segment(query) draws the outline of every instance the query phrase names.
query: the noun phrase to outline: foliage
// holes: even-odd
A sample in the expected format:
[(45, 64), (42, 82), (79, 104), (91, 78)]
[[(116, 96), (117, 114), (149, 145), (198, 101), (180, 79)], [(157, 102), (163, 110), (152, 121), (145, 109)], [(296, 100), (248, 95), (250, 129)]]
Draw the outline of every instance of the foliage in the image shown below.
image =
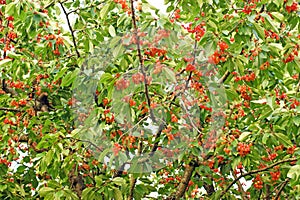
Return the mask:
[[(163, 14), (144, 0), (136, 2), (129, 0), (60, 1), (48, 0), (42, 1), (0, 0), (1, 89), (0, 94), (0, 192), (1, 199), (197, 199), (297, 199), (300, 195), (299, 145), (300, 141), (300, 85), (299, 38), (300, 23), (298, 2), (291, 0), (279, 1), (252, 0), (248, 1), (203, 0), (166, 1), (167, 13)], [(63, 29), (61, 16), (67, 19)]]

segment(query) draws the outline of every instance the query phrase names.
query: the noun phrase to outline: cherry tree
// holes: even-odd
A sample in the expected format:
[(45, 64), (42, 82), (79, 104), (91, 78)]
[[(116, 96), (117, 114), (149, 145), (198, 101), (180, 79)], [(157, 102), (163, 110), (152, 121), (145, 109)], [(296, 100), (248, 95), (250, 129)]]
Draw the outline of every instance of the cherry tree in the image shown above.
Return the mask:
[(5, 199), (211, 199), (297, 199), (300, 195), (299, 181), (300, 89), (299, 34), (300, 24), (298, 2), (294, 0), (277, 1), (253, 0), (246, 1), (202, 0), (165, 0), (166, 13), (162, 13), (146, 1), (125, 0), (63, 1), (24, 1), (2, 0), (0, 4), (0, 66), (1, 70), (0, 107), (0, 197)]

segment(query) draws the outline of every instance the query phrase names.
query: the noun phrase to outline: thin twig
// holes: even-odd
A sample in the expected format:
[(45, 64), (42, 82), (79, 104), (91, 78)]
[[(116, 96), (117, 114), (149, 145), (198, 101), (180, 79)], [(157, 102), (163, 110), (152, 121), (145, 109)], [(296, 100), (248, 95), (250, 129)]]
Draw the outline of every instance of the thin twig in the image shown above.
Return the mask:
[(69, 28), (71, 33), (74, 46), (78, 59), (80, 56), (80, 54), (77, 48), (76, 40), (75, 39), (74, 30), (72, 28), (69, 18), (68, 14), (65, 8), (66, 7), (64, 7), (62, 2), (59, 2), (59, 3), (61, 6), (66, 18), (67, 22)]
[(87, 140), (75, 139), (77, 142), (82, 142), (87, 143), (96, 148), (97, 150), (102, 151), (104, 150), (102, 149), (92, 142)]
[[(246, 200), (247, 199), (246, 194), (244, 190), (240, 181), (238, 179), (237, 184), (239, 189), (242, 194), (241, 196), (242, 200)], [(237, 177), (235, 173), (233, 171), (232, 173), (233, 176), (236, 180)]]
[[(193, 58), (192, 65), (195, 65), (196, 55), (197, 44), (197, 40), (195, 40), (194, 43)], [(185, 85), (184, 92), (188, 87), (188, 85), (192, 76), (193, 72), (194, 71), (191, 71)]]
[[(156, 123), (156, 119), (151, 108), (151, 102), (149, 94), (147, 79), (147, 75), (144, 66), (143, 59), (141, 51), (140, 43), (140, 39), (138, 33), (135, 14), (134, 4), (133, 0), (130, 0), (131, 8), (132, 22), (134, 30), (134, 35), (137, 48), (137, 49), (139, 60), (141, 71), (144, 77), (144, 84), (145, 94), (147, 102), (150, 112), (150, 117), (154, 123), (155, 121)], [(128, 200), (132, 200), (133, 199), (134, 191), (136, 183), (136, 179), (133, 174), (132, 174), (130, 178), (130, 188), (128, 198)], [(140, 155), (142, 151), (142, 139), (140, 136), (138, 147), (138, 155)]]
[(186, 114), (187, 114), (187, 116), (190, 121), (192, 126), (199, 134), (200, 136), (202, 133), (197, 127), (195, 124), (193, 118), (192, 120), (187, 109), (184, 102), (182, 102), (182, 105)]
[(225, 73), (218, 81), (219, 84), (224, 83), (227, 79), (229, 77), (230, 73), (231, 72), (227, 71)]
[(17, 112), (21, 112), (23, 110), (12, 108), (10, 108), (0, 107), (0, 110), (7, 111)]
[(288, 159), (282, 160), (274, 163), (266, 167), (259, 169), (250, 171), (246, 173), (242, 174), (233, 180), (222, 193), (220, 197), (220, 200), (230, 188), (241, 178), (247, 176), (261, 172), (266, 171), (278, 165), (286, 162), (290, 162), (297, 161), (297, 158), (290, 158)]
[(180, 0), (177, 0), (175, 7), (173, 10), (173, 12), (169, 14), (168, 18), (171, 19), (171, 18), (174, 14), (178, 7)]
[(280, 195), (282, 192), (284, 188), (287, 184), (289, 182), (289, 178), (287, 178), (282, 184), (278, 192), (275, 197), (275, 200), (279, 200), (280, 199)]

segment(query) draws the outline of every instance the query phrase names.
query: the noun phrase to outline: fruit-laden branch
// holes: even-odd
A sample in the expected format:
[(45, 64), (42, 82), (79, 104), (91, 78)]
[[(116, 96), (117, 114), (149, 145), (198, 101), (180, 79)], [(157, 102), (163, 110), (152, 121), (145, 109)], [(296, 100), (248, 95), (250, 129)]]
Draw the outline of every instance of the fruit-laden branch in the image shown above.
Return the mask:
[[(195, 65), (196, 57), (197, 42), (197, 40), (194, 41), (193, 57), (192, 65)], [(193, 72), (194, 71), (191, 71), (185, 85), (184, 92), (188, 87), (188, 85), (192, 76)]]
[(272, 164), (266, 167), (259, 169), (250, 171), (246, 173), (242, 174), (233, 180), (222, 193), (220, 197), (220, 199), (224, 196), (227, 191), (236, 183), (237, 183), (237, 181), (243, 177), (255, 174), (261, 172), (266, 171), (278, 165), (286, 162), (290, 162), (297, 161), (297, 158), (291, 158), (283, 160), (282, 160)]
[(153, 113), (153, 111), (151, 107), (151, 102), (149, 94), (148, 84), (146, 71), (145, 70), (143, 59), (141, 51), (140, 42), (140, 38), (138, 34), (138, 30), (136, 22), (135, 10), (134, 7), (133, 0), (130, 0), (131, 8), (132, 20), (134, 32), (135, 41), (136, 43), (139, 60), (141, 71), (144, 77), (144, 82), (145, 94), (147, 102), (148, 108), (149, 106), (150, 113), (150, 117), (153, 122), (156, 122), (156, 119)]
[(17, 96), (18, 96), (18, 93), (14, 90), (8, 87), (6, 83), (5, 79), (2, 79), (1, 84), (2, 90), (6, 93), (11, 94), (12, 97)]
[(60, 0), (59, 3), (61, 6), (66, 18), (67, 22), (69, 28), (71, 33), (74, 46), (78, 59), (80, 56), (80, 54), (78, 50), (75, 38), (74, 31), (72, 28), (69, 18), (68, 14), (64, 6), (63, 5), (63, 4)]

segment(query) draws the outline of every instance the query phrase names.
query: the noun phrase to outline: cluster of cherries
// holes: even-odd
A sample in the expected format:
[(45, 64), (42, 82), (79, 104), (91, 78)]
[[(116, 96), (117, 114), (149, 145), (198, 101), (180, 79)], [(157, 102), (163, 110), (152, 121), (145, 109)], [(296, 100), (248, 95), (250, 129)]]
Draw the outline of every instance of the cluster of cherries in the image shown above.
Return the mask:
[(293, 2), (292, 5), (288, 6), (289, 5), (286, 5), (286, 9), (288, 13), (290, 13), (294, 11), (297, 11), (298, 9), (298, 3), (297, 2)]
[(240, 156), (243, 157), (248, 154), (250, 153), (252, 144), (245, 144), (240, 142), (239, 144), (238, 142), (238, 146), (237, 149), (239, 153)]

